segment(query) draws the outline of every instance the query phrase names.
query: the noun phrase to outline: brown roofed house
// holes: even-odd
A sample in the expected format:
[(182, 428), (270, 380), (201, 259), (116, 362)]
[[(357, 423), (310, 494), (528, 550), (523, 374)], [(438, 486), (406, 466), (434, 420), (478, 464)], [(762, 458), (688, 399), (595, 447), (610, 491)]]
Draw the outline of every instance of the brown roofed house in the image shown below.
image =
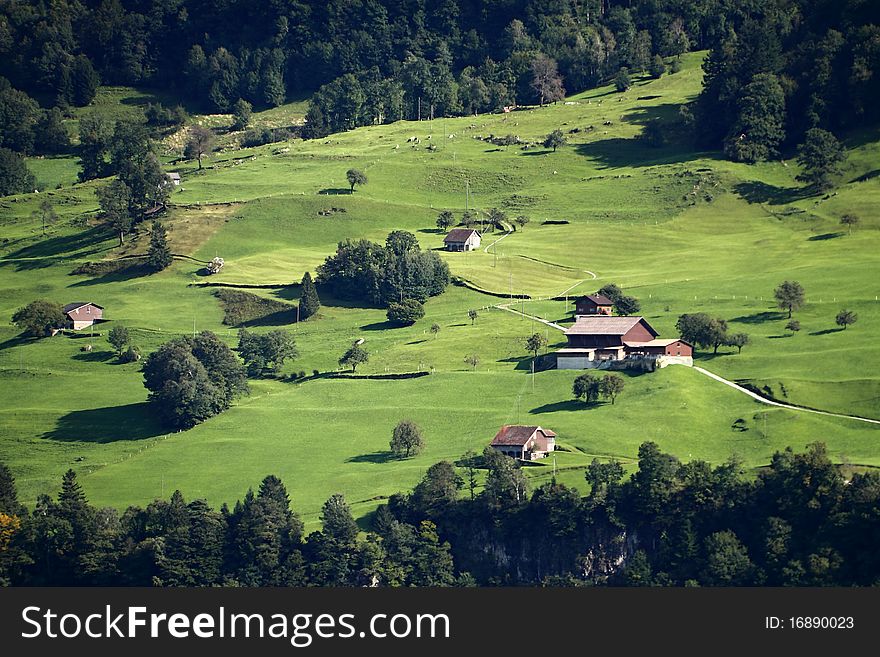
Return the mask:
[(445, 248), (449, 251), (470, 251), (479, 248), (481, 241), (481, 237), (479, 232), (473, 229), (463, 228), (453, 228), (444, 239)]
[(90, 302), (74, 302), (63, 306), (62, 310), (68, 321), (68, 328), (75, 330), (79, 330), (91, 326), (96, 323), (103, 320), (103, 307)]
[(613, 301), (604, 295), (598, 294), (592, 294), (581, 297), (576, 300), (576, 315), (604, 315), (608, 316), (612, 315)]
[(509, 457), (529, 461), (542, 458), (555, 449), (555, 432), (538, 426), (504, 425), (498, 432), (490, 445), (494, 449)]

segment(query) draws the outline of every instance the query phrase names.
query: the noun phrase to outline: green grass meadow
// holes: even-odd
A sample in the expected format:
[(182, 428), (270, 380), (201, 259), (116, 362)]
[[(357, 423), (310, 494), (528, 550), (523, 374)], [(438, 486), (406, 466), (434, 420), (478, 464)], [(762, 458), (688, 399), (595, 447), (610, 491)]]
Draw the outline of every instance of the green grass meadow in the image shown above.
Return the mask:
[[(797, 163), (786, 159), (747, 167), (690, 149), (684, 129), (674, 127), (679, 105), (699, 93), (701, 55), (690, 54), (681, 73), (642, 81), (621, 95), (606, 87), (569, 97), (564, 103), (503, 114), (376, 126), (314, 140), (214, 153), (200, 173), (193, 161), (172, 165), (184, 177), (166, 221), (173, 252), (183, 255), (165, 272), (148, 276), (119, 272), (91, 278), (70, 273), (82, 263), (144, 252), (149, 236), (144, 230), (123, 247), (96, 223), (95, 182), (76, 184), (75, 158), (29, 160), (43, 192), (0, 199), (0, 459), (11, 466), (25, 503), (56, 490), (62, 473), (72, 466), (93, 503), (121, 508), (180, 491), (216, 504), (232, 502), (270, 473), (281, 476), (308, 525), (316, 523), (322, 501), (343, 491), (358, 517), (364, 517), (389, 495), (412, 487), (430, 464), (484, 448), (502, 423), (539, 424), (557, 431), (563, 451), (525, 470), (535, 483), (556, 479), (583, 487), (583, 468), (595, 457), (620, 459), (631, 469), (640, 443), (651, 439), (679, 457), (720, 463), (734, 455), (752, 469), (766, 464), (775, 450), (823, 440), (839, 462), (880, 467), (880, 428), (866, 423), (769, 407), (683, 366), (627, 378), (618, 402), (587, 407), (570, 399), (574, 372), (553, 370), (531, 375), (523, 338), (536, 331), (546, 333), (552, 348), (565, 342), (561, 332), (495, 307), (509, 294), (530, 296), (512, 307), (556, 322), (571, 322), (572, 303), (552, 298), (591, 292), (612, 281), (640, 299), (644, 316), (666, 338), (683, 312), (709, 312), (752, 337), (741, 354), (723, 347), (717, 355), (699, 353), (697, 364), (727, 378), (763, 387), (782, 402), (880, 419), (880, 212), (880, 134), (869, 131), (849, 136), (847, 167), (830, 195), (813, 196), (796, 181)], [(382, 309), (357, 306), (323, 295), (319, 316), (287, 328), (295, 334), (301, 355), (282, 372), (336, 373), (338, 357), (360, 337), (372, 358), (357, 374), (430, 372), (419, 379), (389, 380), (312, 377), (302, 381), (260, 379), (230, 410), (187, 432), (168, 433), (151, 414), (138, 364), (116, 364), (105, 335), (115, 322), (129, 326), (144, 352), (177, 335), (208, 329), (234, 345), (237, 329), (222, 325), (223, 311), (198, 263), (221, 255), (227, 266), (209, 282), (267, 287), (247, 291), (296, 304), (302, 273), (314, 270), (343, 238), (382, 240), (390, 230), (411, 230), (425, 249), (441, 249), (443, 235), (433, 224), (441, 208), (460, 213), (502, 207), (511, 217), (526, 213), (531, 223), (511, 234), (487, 233), (479, 252), (441, 254), (469, 287), (453, 286), (426, 304), (426, 316), (408, 328), (390, 328)], [(100, 335), (26, 340), (9, 321), (15, 310), (36, 298), (99, 303), (111, 321), (96, 328)], [(392, 427), (403, 418), (412, 418), (423, 427), (428, 448), (416, 458), (395, 461), (387, 452)], [(801, 281), (808, 304), (795, 313), (802, 331), (791, 336), (772, 298), (773, 288), (785, 278)], [(496, 147), (483, 138), (511, 133), (534, 143), (559, 127), (570, 141), (555, 154), (540, 147)], [(147, 102), (149, 94), (116, 87), (103, 90), (96, 102), (121, 115)], [(255, 125), (289, 125), (302, 119), (304, 102), (255, 114)], [(646, 120), (666, 121), (670, 144), (653, 149), (638, 139)], [(61, 219), (44, 234), (31, 213), (48, 193)], [(353, 166), (365, 170), (370, 182), (349, 195), (344, 172)], [(858, 312), (858, 322), (844, 331), (833, 322), (842, 307)], [(851, 235), (838, 222), (850, 211), (862, 219)], [(475, 371), (463, 361), (471, 353), (481, 360)], [(226, 116), (196, 118), (225, 126)], [(474, 324), (467, 317), (471, 308), (481, 310)]]

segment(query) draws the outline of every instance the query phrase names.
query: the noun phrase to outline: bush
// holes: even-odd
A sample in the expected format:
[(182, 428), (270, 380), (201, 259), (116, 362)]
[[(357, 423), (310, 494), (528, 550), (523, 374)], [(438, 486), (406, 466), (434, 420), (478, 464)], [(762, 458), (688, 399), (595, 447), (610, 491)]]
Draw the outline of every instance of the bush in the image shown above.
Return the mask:
[(60, 305), (46, 300), (36, 300), (18, 310), (12, 317), (12, 322), (30, 336), (35, 337), (41, 337), (49, 335), (53, 329), (61, 328), (66, 321)]
[(424, 307), (420, 302), (414, 299), (405, 299), (403, 302), (390, 304), (386, 314), (388, 320), (397, 324), (405, 326), (414, 324), (416, 321), (424, 316)]
[(138, 347), (131, 344), (120, 356), (119, 360), (123, 363), (128, 363), (137, 362), (142, 358), (141, 353)]
[(295, 133), (287, 128), (279, 128), (273, 129), (267, 128), (248, 130), (240, 139), (240, 145), (244, 148), (249, 148), (282, 141), (286, 141), (295, 137)]

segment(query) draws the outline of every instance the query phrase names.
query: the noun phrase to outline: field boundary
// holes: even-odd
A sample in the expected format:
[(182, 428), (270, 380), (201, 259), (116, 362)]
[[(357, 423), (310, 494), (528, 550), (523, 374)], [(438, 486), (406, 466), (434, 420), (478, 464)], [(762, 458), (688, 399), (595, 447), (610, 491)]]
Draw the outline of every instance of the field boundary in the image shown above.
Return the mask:
[(761, 403), (776, 407), (792, 410), (817, 414), (825, 416), (843, 418), (874, 424), (880, 425), (880, 420), (860, 416), (837, 413), (779, 402), (765, 397), (748, 389), (741, 385), (720, 376), (698, 366), (693, 366), (693, 369), (702, 374), (737, 390)]

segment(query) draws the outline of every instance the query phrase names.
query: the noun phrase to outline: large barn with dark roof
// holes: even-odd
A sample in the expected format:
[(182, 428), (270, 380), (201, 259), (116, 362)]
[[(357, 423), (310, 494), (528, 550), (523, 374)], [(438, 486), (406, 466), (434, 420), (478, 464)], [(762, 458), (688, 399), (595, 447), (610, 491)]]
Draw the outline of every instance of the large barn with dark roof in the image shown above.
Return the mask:
[(692, 364), (693, 346), (680, 338), (660, 339), (658, 332), (641, 316), (615, 316), (594, 314), (585, 316), (579, 315), (573, 325), (564, 332), (569, 344), (556, 352), (557, 369), (587, 369), (601, 366), (603, 362), (640, 358), (663, 359), (670, 363)]

